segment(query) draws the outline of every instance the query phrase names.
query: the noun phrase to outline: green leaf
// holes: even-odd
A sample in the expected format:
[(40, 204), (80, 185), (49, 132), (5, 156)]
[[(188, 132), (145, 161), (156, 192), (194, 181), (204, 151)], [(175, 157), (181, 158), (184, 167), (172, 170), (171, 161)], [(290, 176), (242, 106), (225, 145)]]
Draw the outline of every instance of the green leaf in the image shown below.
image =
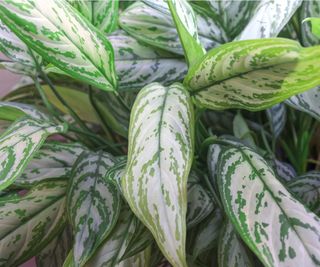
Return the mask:
[(219, 172), (218, 181), (220, 194), (226, 213), (243, 240), (258, 257), (265, 266), (315, 266), (319, 264), (320, 222), (319, 218), (313, 213), (309, 212), (302, 204), (295, 199), (277, 179), (273, 171), (262, 157), (248, 148), (240, 147), (227, 148), (223, 151), (220, 157)]
[(307, 18), (302, 21), (304, 22), (311, 22), (312, 32), (317, 38), (320, 38), (320, 18)]
[(31, 118), (40, 120), (44, 120), (48, 121), (49, 120), (48, 116), (40, 111), (35, 107), (31, 105), (21, 103), (17, 102), (6, 102), (0, 101), (0, 119), (3, 120), (8, 120), (13, 121), (18, 119), (26, 115), (31, 117)]
[[(148, 5), (141, 2), (136, 2), (130, 6), (120, 15), (119, 22), (121, 28), (138, 40), (148, 44), (179, 55), (184, 55), (183, 49), (179, 39), (179, 36), (174, 24), (169, 8), (168, 8), (163, 1), (147, 0)], [(199, 37), (200, 41), (207, 50), (220, 44), (216, 41), (224, 38), (216, 35), (220, 34), (219, 28), (215, 25), (215, 21), (205, 12), (201, 8), (201, 12), (195, 12)]]
[(319, 216), (320, 216), (320, 172), (318, 171), (312, 171), (305, 174), (295, 178), (288, 182), (287, 186), (295, 196), (296, 196), (300, 199), (302, 203), (308, 207), (308, 208)]
[(153, 83), (141, 90), (133, 107), (130, 120), (128, 159), (125, 174), (121, 182), (123, 193), (133, 212), (147, 227), (151, 231), (163, 253), (173, 266), (186, 266), (185, 257), (186, 219), (187, 201), (187, 180), (193, 157), (193, 107), (188, 93), (182, 85), (177, 83), (169, 87), (164, 87), (157, 83)]
[(119, 94), (117, 97), (115, 94), (107, 92), (100, 91), (95, 94), (93, 94), (92, 101), (95, 107), (98, 114), (100, 114), (100, 118), (103, 124), (107, 126), (120, 135), (127, 138), (128, 134), (129, 123), (130, 115), (130, 109), (127, 104), (123, 99), (123, 94)]
[(251, 256), (243, 245), (241, 241), (238, 237), (234, 229), (233, 225), (228, 221), (224, 226), (221, 232), (220, 237), (218, 249), (218, 259), (219, 267), (229, 267), (233, 266), (242, 267), (254, 267)]
[[(269, 121), (272, 133), (275, 138), (278, 138), (281, 133), (283, 130), (286, 123), (286, 107), (283, 103), (279, 103), (266, 110), (266, 114)], [(290, 100), (292, 98), (289, 98), (289, 102)], [(294, 95), (293, 98), (295, 97)]]
[(195, 104), (202, 107), (219, 110), (230, 108), (241, 108), (253, 111), (265, 109), (278, 103), (296, 94), (312, 88), (320, 84), (320, 76), (318, 72), (320, 67), (318, 58), (320, 54), (320, 47), (305, 48), (301, 48), (299, 44), (291, 40), (290, 39), (263, 39), (234, 42), (226, 44), (210, 51), (203, 60), (190, 69), (188, 74), (185, 79), (184, 84), (193, 91)]
[(47, 143), (42, 146), (41, 149), (34, 154), (32, 159), (19, 177), (14, 181), (14, 185), (22, 187), (29, 187), (45, 180), (52, 179), (70, 179), (72, 167), (77, 158), (83, 151), (88, 150), (80, 144), (76, 143)]
[(284, 102), (293, 108), (306, 113), (310, 115), (319, 121), (320, 121), (320, 106), (319, 102), (320, 98), (320, 86), (319, 86), (312, 89), (297, 95), (291, 97)]
[(12, 124), (0, 138), (0, 157), (1, 161), (0, 174), (0, 190), (1, 190), (9, 186), (23, 171), (34, 155), (39, 149), (47, 137), (52, 134), (66, 132), (66, 125), (55, 125), (39, 120), (24, 117)]
[[(320, 16), (320, 2), (315, 0), (311, 1), (303, 1), (299, 13), (298, 12), (300, 21), (304, 21), (304, 19), (311, 18), (319, 18)], [(300, 29), (301, 35), (301, 41), (304, 46), (309, 46), (316, 45), (320, 44), (320, 38), (316, 36), (313, 32), (314, 28), (311, 20), (311, 23), (306, 23), (301, 22), (301, 31)], [(316, 27), (316, 25), (318, 23), (314, 23)]]
[(54, 267), (63, 266), (63, 264), (72, 246), (72, 235), (71, 231), (69, 227), (66, 227), (63, 231), (54, 238), (36, 257), (36, 261), (37, 267)]
[(64, 215), (66, 183), (62, 182), (50, 182), (40, 184), (35, 187), (24, 196), (16, 196), (5, 198), (0, 198), (0, 262), (1, 266), (17, 266), (38, 253), (44, 247), (50, 242), (53, 237), (63, 229), (66, 219)]
[(76, 0), (78, 1), (69, 0), (70, 4), (71, 4), (86, 18), (98, 29), (105, 33), (109, 33), (115, 30), (117, 26), (118, 12), (119, 4), (119, 0), (109, 0), (99, 1), (89, 0), (91, 1), (85, 0)]
[(30, 50), (11, 30), (0, 21), (0, 51), (13, 62), (3, 62), (5, 67), (6, 67), (10, 70), (18, 73), (32, 76), (36, 76), (36, 64), (34, 58), (35, 57), (40, 61), (42, 60), (35, 53), (32, 55)]
[(114, 57), (112, 47), (108, 40), (88, 22), (79, 15), (66, 1), (60, 0), (47, 0), (45, 6), (42, 1), (22, 0), (5, 0), (0, 2), (0, 12), (1, 20), (22, 40), (31, 48), (41, 55), (45, 60), (61, 69), (72, 77), (88, 83), (101, 89), (110, 91), (115, 90), (117, 84), (114, 66)]
[(266, 0), (262, 0), (258, 2), (258, 3), (250, 20), (240, 34), (236, 39), (241, 40), (276, 37), (287, 23), (291, 17), (302, 3), (302, 0), (285, 0), (287, 1), (277, 0), (272, 1)]
[(184, 52), (188, 65), (193, 65), (205, 54), (205, 50), (202, 46), (199, 40), (198, 35), (196, 20), (193, 10), (189, 3), (185, 0), (168, 0), (168, 3), (172, 17), (175, 23)]
[(255, 142), (252, 136), (251, 137), (251, 132), (245, 120), (241, 114), (241, 113), (238, 112), (234, 118), (233, 123), (233, 128), (234, 136), (239, 139), (243, 141), (247, 146), (254, 148), (256, 147)]
[[(88, 94), (77, 89), (72, 88), (64, 86), (59, 86), (55, 86), (58, 93), (62, 96), (65, 101), (77, 114), (82, 120), (89, 122), (95, 123), (99, 123), (99, 120), (96, 115), (95, 111), (90, 102)], [(48, 85), (43, 85), (42, 87), (45, 94), (50, 102), (57, 108), (64, 113), (69, 114), (68, 110), (63, 103), (60, 102), (60, 101), (52, 91)]]
[(75, 238), (73, 253), (73, 259), (75, 266), (83, 266), (95, 252), (108, 235), (116, 223), (120, 210), (121, 198), (116, 186), (110, 181), (106, 180), (106, 174), (109, 168), (114, 165), (115, 159), (109, 154), (101, 151), (96, 153), (84, 152), (80, 155), (73, 167), (67, 198), (67, 209), (69, 217), (73, 227)]
[(120, 262), (117, 266), (122, 267), (143, 267), (150, 266), (151, 262), (151, 257), (154, 255), (151, 255), (151, 247), (148, 247), (143, 251), (131, 257)]
[(142, 43), (130, 36), (122, 32), (115, 34), (108, 37), (115, 51), (115, 61), (117, 73), (119, 77), (119, 86), (120, 90), (134, 90), (139, 89), (153, 82), (159, 82), (165, 85), (168, 85), (176, 81), (182, 80), (187, 72), (187, 67), (184, 60), (181, 56), (170, 53), (160, 49), (156, 49)]
[(215, 206), (207, 192), (205, 188), (201, 185), (200, 178), (196, 172), (192, 171), (189, 176), (188, 181), (188, 203), (187, 218), (187, 223), (188, 229), (198, 224), (212, 212)]
[(135, 234), (135, 231), (138, 220), (130, 210), (127, 206), (123, 206), (120, 214), (117, 223), (107, 239), (97, 252), (92, 258), (84, 267), (109, 267), (118, 266), (119, 261), (122, 256), (128, 245), (128, 244)]

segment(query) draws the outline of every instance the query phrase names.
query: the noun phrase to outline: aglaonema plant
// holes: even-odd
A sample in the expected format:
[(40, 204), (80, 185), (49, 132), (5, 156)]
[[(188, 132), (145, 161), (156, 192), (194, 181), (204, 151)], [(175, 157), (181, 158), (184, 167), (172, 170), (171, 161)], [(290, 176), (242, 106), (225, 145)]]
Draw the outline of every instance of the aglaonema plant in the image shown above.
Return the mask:
[(0, 266), (17, 266), (35, 256), (37, 266), (55, 267), (150, 266), (198, 267), (209, 266), (320, 266), (320, 144), (317, 140), (320, 112), (318, 97), (320, 82), (320, 52), (318, 30), (319, 3), (315, 1), (289, 0), (263, 1), (130, 1), (4, 0), (0, 4), (0, 49), (6, 57), (1, 60), (1, 67), (22, 75), (21, 79), (0, 103), (1, 134), (0, 143)]

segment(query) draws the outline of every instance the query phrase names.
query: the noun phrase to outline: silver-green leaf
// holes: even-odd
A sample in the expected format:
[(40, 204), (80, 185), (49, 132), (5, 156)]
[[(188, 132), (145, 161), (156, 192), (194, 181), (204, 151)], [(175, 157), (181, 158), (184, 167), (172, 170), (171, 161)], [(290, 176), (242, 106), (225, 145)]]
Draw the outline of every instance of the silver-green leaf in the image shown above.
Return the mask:
[(210, 51), (202, 61), (192, 67), (185, 79), (184, 83), (190, 90), (194, 91), (194, 99), (196, 104), (201, 107), (219, 110), (230, 108), (241, 108), (253, 111), (261, 110), (274, 105), (298, 93), (303, 92), (320, 84), (320, 76), (318, 72), (320, 65), (318, 58), (320, 55), (320, 47), (305, 48), (301, 48), (297, 42), (287, 39), (270, 39), (263, 39), (234, 42), (223, 45)]
[(25, 196), (15, 196), (0, 198), (0, 266), (17, 266), (38, 253), (43, 248), (50, 242), (53, 237), (62, 230), (65, 225), (66, 220), (65, 211), (65, 202), (66, 182), (51, 182), (39, 184), (30, 191)]
[(0, 157), (1, 161), (0, 174), (0, 190), (5, 188), (11, 184), (22, 173), (24, 169), (49, 135), (57, 133), (62, 133), (66, 131), (66, 125), (56, 125), (39, 120), (23, 117), (12, 125), (4, 132), (0, 138)]
[(119, 0), (109, 0), (99, 1), (89, 0), (91, 1), (85, 0), (76, 0), (78, 1), (69, 0), (70, 3), (85, 17), (98, 29), (105, 33), (109, 33), (115, 30), (117, 26), (118, 12), (119, 4)]
[(225, 148), (220, 157), (219, 172), (218, 181), (221, 198), (228, 217), (243, 240), (258, 257), (265, 266), (318, 266), (320, 262), (320, 219), (313, 213), (308, 210), (288, 192), (286, 188), (278, 181), (273, 171), (262, 157), (248, 148), (244, 147)]
[(80, 155), (73, 167), (72, 175), (67, 197), (67, 210), (74, 232), (75, 238), (73, 252), (73, 259), (75, 266), (82, 266), (87, 262), (97, 249), (103, 242), (114, 226), (117, 220), (120, 210), (121, 200), (120, 195), (115, 184), (106, 179), (106, 174), (109, 168), (113, 166), (115, 161), (112, 155), (101, 151), (96, 153), (84, 152)]
[(251, 256), (248, 251), (244, 246), (238, 236), (233, 226), (230, 222), (226, 222), (221, 232), (220, 237), (218, 248), (218, 261), (219, 267), (252, 267), (254, 266), (252, 261)]
[(141, 90), (132, 109), (129, 132), (129, 141), (128, 160), (125, 174), (122, 180), (122, 191), (133, 212), (147, 227), (152, 233), (163, 253), (173, 266), (186, 266), (185, 253), (187, 194), (187, 180), (193, 156), (193, 109), (188, 92), (181, 84), (176, 83), (169, 87), (165, 87), (157, 83), (153, 83)]
[(47, 0), (44, 5), (42, 1), (22, 0), (5, 0), (0, 2), (0, 13), (1, 19), (21, 40), (38, 53), (46, 60), (59, 68), (74, 78), (86, 82), (103, 90), (115, 90), (117, 83), (114, 66), (114, 58), (112, 46), (103, 34), (95, 29), (88, 21), (84, 19), (71, 7), (69, 3), (63, 0)]

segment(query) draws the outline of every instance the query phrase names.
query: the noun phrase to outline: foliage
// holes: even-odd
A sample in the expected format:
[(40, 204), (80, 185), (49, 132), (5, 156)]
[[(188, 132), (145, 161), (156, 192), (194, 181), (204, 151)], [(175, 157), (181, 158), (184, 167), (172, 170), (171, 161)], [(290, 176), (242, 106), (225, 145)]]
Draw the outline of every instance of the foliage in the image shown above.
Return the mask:
[(0, 51), (7, 57), (0, 60), (1, 67), (24, 76), (0, 102), (0, 266), (17, 266), (34, 256), (38, 267), (167, 266), (182, 267), (227, 266), (320, 266), (320, 103), (320, 42), (319, 35), (320, 5), (318, 1), (297, 0), (225, 1), (150, 0), (140, 1), (2, 0), (0, 4)]

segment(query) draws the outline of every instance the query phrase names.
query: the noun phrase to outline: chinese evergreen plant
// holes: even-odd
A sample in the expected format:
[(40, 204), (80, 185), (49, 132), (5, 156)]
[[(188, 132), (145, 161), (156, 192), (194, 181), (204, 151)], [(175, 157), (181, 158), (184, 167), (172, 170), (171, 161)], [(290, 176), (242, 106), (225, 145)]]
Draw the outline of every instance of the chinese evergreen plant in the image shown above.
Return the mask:
[(0, 266), (17, 266), (35, 256), (37, 266), (50, 267), (154, 266), (195, 267), (217, 266), (221, 267), (244, 266), (320, 266), (320, 260), (320, 115), (320, 32), (319, 28), (320, 2), (315, 0), (205, 1), (170, 0), (121, 1), (115, 0), (88, 1), (46, 0), (1, 0), (0, 5), (0, 49), (6, 57), (1, 60), (1, 67), (22, 75), (22, 79), (0, 102), (1, 135), (0, 144)]

